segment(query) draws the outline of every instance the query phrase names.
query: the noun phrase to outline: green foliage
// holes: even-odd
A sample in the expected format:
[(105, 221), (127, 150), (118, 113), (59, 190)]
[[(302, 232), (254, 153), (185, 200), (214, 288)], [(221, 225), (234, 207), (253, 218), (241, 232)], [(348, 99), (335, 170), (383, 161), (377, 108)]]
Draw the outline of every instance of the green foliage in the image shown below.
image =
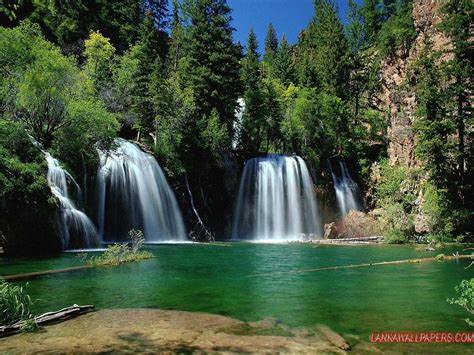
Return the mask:
[(384, 232), (384, 240), (386, 243), (393, 244), (402, 244), (407, 242), (408, 238), (406, 234), (400, 229), (395, 228), (391, 228)]
[[(455, 290), (459, 297), (455, 298), (447, 299), (447, 302), (451, 304), (457, 305), (461, 307), (467, 311), (470, 315), (474, 315), (474, 277), (469, 280), (464, 280), (457, 286), (455, 286)], [(470, 326), (474, 326), (474, 321), (469, 318), (464, 319)]]
[(273, 77), (274, 71), (274, 63), (277, 55), (278, 47), (278, 42), (277, 35), (272, 23), (269, 23), (265, 39), (264, 47), (263, 70), (265, 76)]
[(382, 161), (379, 170), (380, 176), (375, 193), (377, 200), (377, 207), (383, 209), (383, 220), (386, 226), (384, 236), (387, 241), (393, 243), (399, 243), (407, 241), (414, 235), (413, 215), (416, 198), (414, 194), (412, 185), (419, 177), (416, 171), (413, 171), (406, 167), (402, 166), (390, 166), (387, 161)]
[[(59, 156), (77, 174), (82, 173), (84, 163), (96, 164), (96, 148), (108, 148), (118, 129), (116, 118), (106, 111), (103, 103), (97, 98), (96, 93), (106, 80), (108, 70), (105, 63), (113, 53), (113, 49), (106, 38), (97, 33), (93, 33), (87, 44), (86, 52), (88, 60), (84, 72), (80, 72), (72, 59), (62, 55), (58, 48), (54, 47), (41, 36), (35, 26), (27, 23), (13, 29), (0, 29), (6, 35), (1, 38), (6, 51), (0, 51), (0, 62), (4, 63), (6, 77), (2, 80), (0, 91), (4, 96), (7, 104), (4, 108), (4, 117), (23, 121), (29, 133), (47, 149), (53, 146)], [(17, 42), (23, 44), (18, 47)]]
[(203, 122), (207, 121), (207, 124), (205, 128), (201, 130), (202, 139), (204, 143), (204, 147), (209, 149), (213, 153), (217, 155), (219, 152), (220, 147), (226, 146), (230, 143), (227, 141), (228, 137), (225, 124), (221, 124), (216, 110), (213, 110), (209, 118)]
[(347, 65), (348, 47), (343, 27), (338, 17), (338, 12), (337, 7), (332, 0), (315, 0), (315, 16), (313, 20), (313, 32), (312, 34), (316, 53), (315, 60), (315, 69), (318, 81), (322, 89), (333, 95), (336, 95), (342, 98), (346, 95), (345, 91), (346, 89), (345, 80), (348, 74)]
[(85, 40), (85, 46), (84, 53), (86, 60), (85, 70), (87, 74), (93, 82), (97, 91), (109, 80), (111, 71), (112, 59), (115, 52), (115, 49), (110, 42), (110, 39), (103, 36), (98, 32), (91, 32), (88, 39)]
[(93, 257), (86, 260), (87, 263), (94, 266), (115, 266), (124, 263), (142, 260), (152, 258), (153, 256), (150, 252), (141, 250), (144, 240), (145, 240), (143, 234), (140, 230), (132, 230), (129, 233), (132, 244), (130, 247), (127, 243), (109, 245), (106, 251), (102, 255)]
[(393, 54), (394, 51), (401, 48), (407, 54), (412, 42), (416, 36), (416, 32), (414, 28), (412, 13), (412, 2), (407, 2), (399, 8), (399, 10), (388, 19), (382, 26), (377, 35), (377, 47), (383, 57)]
[(37, 323), (35, 321), (33, 317), (30, 318), (26, 319), (25, 319), (22, 324), (20, 330), (20, 331), (25, 332), (33, 332), (39, 329), (39, 327)]
[(0, 325), (9, 325), (21, 320), (30, 319), (32, 302), (30, 297), (23, 286), (10, 284), (0, 280)]
[(59, 240), (56, 235), (56, 203), (52, 197), (46, 178), (47, 164), (41, 151), (32, 145), (25, 131), (25, 127), (21, 124), (0, 118), (0, 238), (0, 242), (3, 238), (3, 246), (7, 254), (24, 254), (45, 251), (52, 252), (59, 249)]

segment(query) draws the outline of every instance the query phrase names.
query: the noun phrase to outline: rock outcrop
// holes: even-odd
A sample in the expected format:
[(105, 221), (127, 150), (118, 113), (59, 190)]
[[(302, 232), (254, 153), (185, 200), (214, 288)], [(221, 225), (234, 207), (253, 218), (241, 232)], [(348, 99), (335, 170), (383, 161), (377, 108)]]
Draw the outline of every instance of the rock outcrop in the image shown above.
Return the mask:
[(433, 51), (445, 48), (450, 45), (449, 39), (437, 29), (437, 25), (440, 21), (439, 9), (445, 0), (415, 0), (413, 4), (413, 15), (414, 25), (417, 35), (410, 48), (400, 48), (390, 56), (381, 61), (380, 71), (381, 91), (378, 96), (378, 101), (382, 104), (381, 110), (389, 114), (388, 141), (389, 139), (388, 154), (390, 165), (401, 164), (409, 166), (417, 166), (417, 162), (414, 153), (416, 143), (412, 125), (415, 119), (416, 106), (415, 89), (415, 79), (410, 74), (410, 67), (419, 57), (426, 44), (430, 41)]

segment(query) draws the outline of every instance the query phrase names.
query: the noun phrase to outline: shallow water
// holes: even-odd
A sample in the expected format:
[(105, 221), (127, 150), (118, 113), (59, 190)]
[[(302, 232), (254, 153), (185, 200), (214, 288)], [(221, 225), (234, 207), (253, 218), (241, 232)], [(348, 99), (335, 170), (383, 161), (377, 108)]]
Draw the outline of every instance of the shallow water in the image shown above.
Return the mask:
[[(366, 267), (360, 268), (272, 275), (276, 273), (305, 269), (433, 256), (433, 253), (419, 251), (410, 246), (379, 245), (369, 246), (330, 246), (303, 244), (220, 243), (215, 245), (191, 244), (150, 245), (145, 247), (156, 255), (153, 259), (111, 267), (85, 269), (67, 273), (46, 275), (28, 280), (28, 290), (35, 302), (34, 313), (54, 310), (73, 304), (94, 304), (99, 308), (155, 308), (206, 312), (230, 316), (248, 322), (272, 316), (292, 327), (303, 326), (311, 327), (319, 323), (326, 324), (342, 334), (356, 334), (366, 338), (371, 331), (472, 331), (464, 321), (466, 315), (461, 308), (447, 304), (446, 299), (455, 295), (454, 288), (461, 280), (472, 277), (472, 270), (464, 270), (467, 261), (434, 262)], [(48, 259), (0, 259), (0, 274), (14, 274), (80, 265), (80, 261), (75, 253), (64, 253), (57, 257)], [(462, 251), (462, 246), (442, 252), (449, 254), (456, 250)]]

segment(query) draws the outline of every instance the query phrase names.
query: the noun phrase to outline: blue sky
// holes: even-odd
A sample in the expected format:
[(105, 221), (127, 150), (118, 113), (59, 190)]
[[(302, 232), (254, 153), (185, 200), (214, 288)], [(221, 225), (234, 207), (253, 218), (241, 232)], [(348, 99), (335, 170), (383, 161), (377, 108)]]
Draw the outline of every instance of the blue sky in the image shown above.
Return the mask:
[[(232, 8), (233, 25), (236, 30), (234, 33), (234, 42), (240, 41), (242, 45), (246, 46), (248, 33), (252, 26), (256, 34), (259, 45), (259, 51), (262, 52), (265, 35), (270, 21), (272, 23), (280, 40), (282, 35), (286, 36), (289, 43), (296, 43), (298, 33), (307, 26), (314, 13), (314, 9), (313, 0), (227, 0), (228, 5)], [(339, 11), (340, 18), (344, 22), (347, 9), (348, 0), (336, 0)]]

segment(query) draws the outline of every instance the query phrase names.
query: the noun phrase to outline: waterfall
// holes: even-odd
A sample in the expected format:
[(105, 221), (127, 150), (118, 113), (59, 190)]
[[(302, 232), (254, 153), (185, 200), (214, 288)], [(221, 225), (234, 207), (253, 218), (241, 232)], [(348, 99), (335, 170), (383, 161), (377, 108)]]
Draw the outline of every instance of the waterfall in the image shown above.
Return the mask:
[(322, 233), (321, 225), (312, 180), (304, 160), (297, 156), (291, 157), (271, 154), (265, 157), (251, 159), (246, 162), (240, 184), (233, 222), (232, 239), (275, 240), (297, 240), (306, 237), (320, 237)]
[(239, 98), (237, 101), (238, 106), (235, 111), (235, 116), (233, 128), (234, 128), (234, 135), (232, 139), (232, 148), (235, 149), (238, 147), (241, 138), (242, 124), (243, 115), (245, 110), (245, 102), (243, 98)]
[(164, 174), (157, 162), (151, 155), (144, 152), (135, 145), (123, 139), (116, 139), (117, 148), (111, 152), (99, 152), (101, 162), (96, 179), (96, 183), (98, 198), (98, 217), (99, 231), (104, 241), (127, 240), (129, 230), (133, 228), (142, 230), (147, 241), (154, 241), (158, 242), (171, 240), (182, 241), (186, 239), (185, 230), (181, 214), (174, 194), (169, 186)]
[(361, 209), (357, 199), (358, 199), (359, 189), (357, 184), (352, 178), (348, 170), (346, 163), (342, 161), (339, 161), (340, 174), (338, 177), (333, 170), (330, 162), (328, 162), (331, 173), (336, 196), (337, 204), (340, 215), (344, 217), (348, 214), (350, 210), (357, 210), (357, 211)]
[[(76, 202), (81, 200), (81, 189), (71, 175), (61, 167), (57, 159), (53, 158), (48, 152), (43, 151), (48, 164), (47, 180), (53, 194), (59, 201), (59, 208), (60, 236), (63, 249), (70, 248), (89, 248), (98, 246), (98, 237), (96, 228), (93, 223), (82, 210), (81, 211)], [(70, 194), (71, 189), (72, 195)]]

